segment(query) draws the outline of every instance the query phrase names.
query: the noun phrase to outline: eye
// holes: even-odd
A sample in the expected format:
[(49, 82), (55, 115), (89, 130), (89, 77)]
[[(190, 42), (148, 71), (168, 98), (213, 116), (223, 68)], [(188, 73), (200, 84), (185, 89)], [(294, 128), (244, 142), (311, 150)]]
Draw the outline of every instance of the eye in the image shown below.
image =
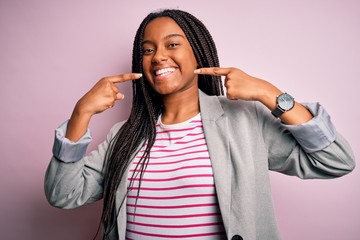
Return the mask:
[(171, 43), (167, 46), (170, 48), (174, 48), (180, 45), (179, 43)]
[(153, 51), (154, 53), (154, 49), (148, 48), (144, 48), (142, 51), (143, 55), (148, 55), (152, 53)]

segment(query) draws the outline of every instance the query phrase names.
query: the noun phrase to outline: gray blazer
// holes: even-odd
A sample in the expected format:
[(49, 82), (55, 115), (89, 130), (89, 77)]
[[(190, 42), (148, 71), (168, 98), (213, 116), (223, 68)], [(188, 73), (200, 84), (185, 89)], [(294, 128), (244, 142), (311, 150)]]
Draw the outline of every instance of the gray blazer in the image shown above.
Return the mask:
[[(205, 135), (213, 168), (215, 184), (222, 217), (228, 239), (263, 240), (279, 239), (274, 213), (268, 169), (303, 178), (335, 178), (351, 172), (355, 166), (354, 158), (350, 147), (341, 135), (337, 133), (324, 109), (318, 104), (305, 104), (315, 117), (306, 124), (293, 126), (283, 124), (272, 116), (267, 108), (258, 102), (240, 101), (231, 101), (224, 97), (208, 96), (200, 91), (200, 107)], [(69, 163), (69, 159), (64, 159), (66, 147), (54, 147), (54, 156), (49, 165), (45, 178), (45, 191), (48, 201), (54, 206), (62, 208), (75, 208), (101, 199), (103, 191), (103, 174), (104, 158), (109, 142), (123, 124), (119, 123), (112, 128), (105, 141), (93, 152), (77, 161)], [(120, 209), (117, 221), (117, 228), (112, 233), (112, 239), (125, 239), (126, 221), (126, 208), (124, 204)], [(116, 204), (118, 209), (125, 195), (127, 184), (126, 176), (124, 176), (118, 189)]]

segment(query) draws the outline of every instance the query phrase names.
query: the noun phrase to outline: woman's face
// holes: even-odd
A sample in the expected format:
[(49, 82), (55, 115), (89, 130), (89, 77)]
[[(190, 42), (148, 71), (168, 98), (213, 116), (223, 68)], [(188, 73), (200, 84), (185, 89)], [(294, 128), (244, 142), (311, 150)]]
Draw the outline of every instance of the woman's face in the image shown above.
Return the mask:
[(172, 19), (168, 17), (159, 17), (149, 22), (146, 27), (144, 32), (142, 45), (143, 47), (143, 68), (144, 74), (155, 91), (162, 95), (166, 95), (175, 94), (191, 90), (197, 90), (197, 76), (193, 72), (197, 66), (197, 62), (190, 44), (184, 33), (177, 23)]

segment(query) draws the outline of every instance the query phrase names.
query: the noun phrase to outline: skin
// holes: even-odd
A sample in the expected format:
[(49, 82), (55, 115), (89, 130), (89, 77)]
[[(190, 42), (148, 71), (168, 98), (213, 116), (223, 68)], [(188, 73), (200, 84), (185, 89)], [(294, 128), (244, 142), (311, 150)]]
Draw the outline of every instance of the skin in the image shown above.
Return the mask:
[[(143, 47), (144, 51), (143, 58), (143, 69), (145, 77), (156, 91), (161, 94), (164, 106), (162, 117), (162, 122), (166, 124), (178, 123), (186, 120), (194, 116), (199, 113), (198, 79), (194, 71), (198, 65), (190, 44), (185, 34), (175, 21), (168, 17), (161, 17), (153, 20), (148, 24), (144, 32), (143, 40)], [(168, 73), (163, 76), (156, 76), (154, 71), (167, 68), (175, 68), (174, 72)]]
[(94, 114), (100, 113), (114, 106), (115, 102), (124, 98), (124, 95), (120, 91), (116, 85), (116, 83), (120, 83), (140, 78), (143, 75), (134, 73), (124, 74), (109, 77), (105, 77), (98, 81), (77, 103), (73, 111), (70, 119), (68, 123), (67, 130), (65, 137), (74, 142), (78, 141), (86, 132), (91, 118)]
[[(235, 100), (241, 99), (251, 101), (258, 101), (265, 105), (270, 111), (274, 110), (276, 107), (276, 97), (283, 92), (276, 87), (270, 83), (264, 80), (251, 76), (239, 69), (235, 68), (202, 68), (194, 71), (195, 73), (200, 74), (204, 74), (220, 76), (225, 76), (225, 85), (228, 99)], [(280, 118), (284, 123), (291, 125), (301, 124), (306, 122), (313, 118), (313, 115), (302, 105), (295, 101), (295, 106), (290, 110), (282, 114)]]
[[(204, 68), (196, 69), (198, 65), (191, 47), (182, 29), (177, 25), (175, 21), (168, 17), (162, 17), (152, 20), (145, 29), (143, 39), (143, 73), (150, 84), (162, 97), (164, 109), (162, 116), (162, 122), (166, 124), (171, 124), (184, 121), (194, 116), (200, 112), (198, 89), (198, 74), (203, 74), (221, 76), (225, 77), (225, 86), (228, 98), (232, 100), (238, 100), (259, 101), (271, 110), (276, 109), (276, 97), (283, 92), (267, 81), (251, 76), (237, 68)], [(138, 73), (129, 73), (116, 76), (106, 77), (99, 80), (76, 104), (68, 124), (67, 131), (65, 137), (74, 142), (78, 141), (85, 133), (87, 129), (92, 116), (113, 107), (116, 101), (120, 101), (125, 97), (120, 91), (116, 84), (140, 78), (142, 75)], [(295, 105), (293, 109), (281, 115), (281, 120), (288, 124), (301, 124), (310, 120), (314, 116), (304, 107), (295, 101)], [(170, 68), (176, 70), (167, 73), (161, 76), (156, 76), (155, 71), (166, 68)]]

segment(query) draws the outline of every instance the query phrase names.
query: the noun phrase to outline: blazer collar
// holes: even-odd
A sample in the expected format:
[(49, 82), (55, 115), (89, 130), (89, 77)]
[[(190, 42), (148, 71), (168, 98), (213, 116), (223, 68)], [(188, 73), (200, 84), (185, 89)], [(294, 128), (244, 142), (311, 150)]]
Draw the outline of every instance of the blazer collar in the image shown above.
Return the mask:
[(217, 96), (210, 96), (204, 93), (200, 90), (199, 91), (200, 108), (202, 119), (204, 120), (215, 121), (223, 115), (224, 113), (223, 109), (221, 105)]

